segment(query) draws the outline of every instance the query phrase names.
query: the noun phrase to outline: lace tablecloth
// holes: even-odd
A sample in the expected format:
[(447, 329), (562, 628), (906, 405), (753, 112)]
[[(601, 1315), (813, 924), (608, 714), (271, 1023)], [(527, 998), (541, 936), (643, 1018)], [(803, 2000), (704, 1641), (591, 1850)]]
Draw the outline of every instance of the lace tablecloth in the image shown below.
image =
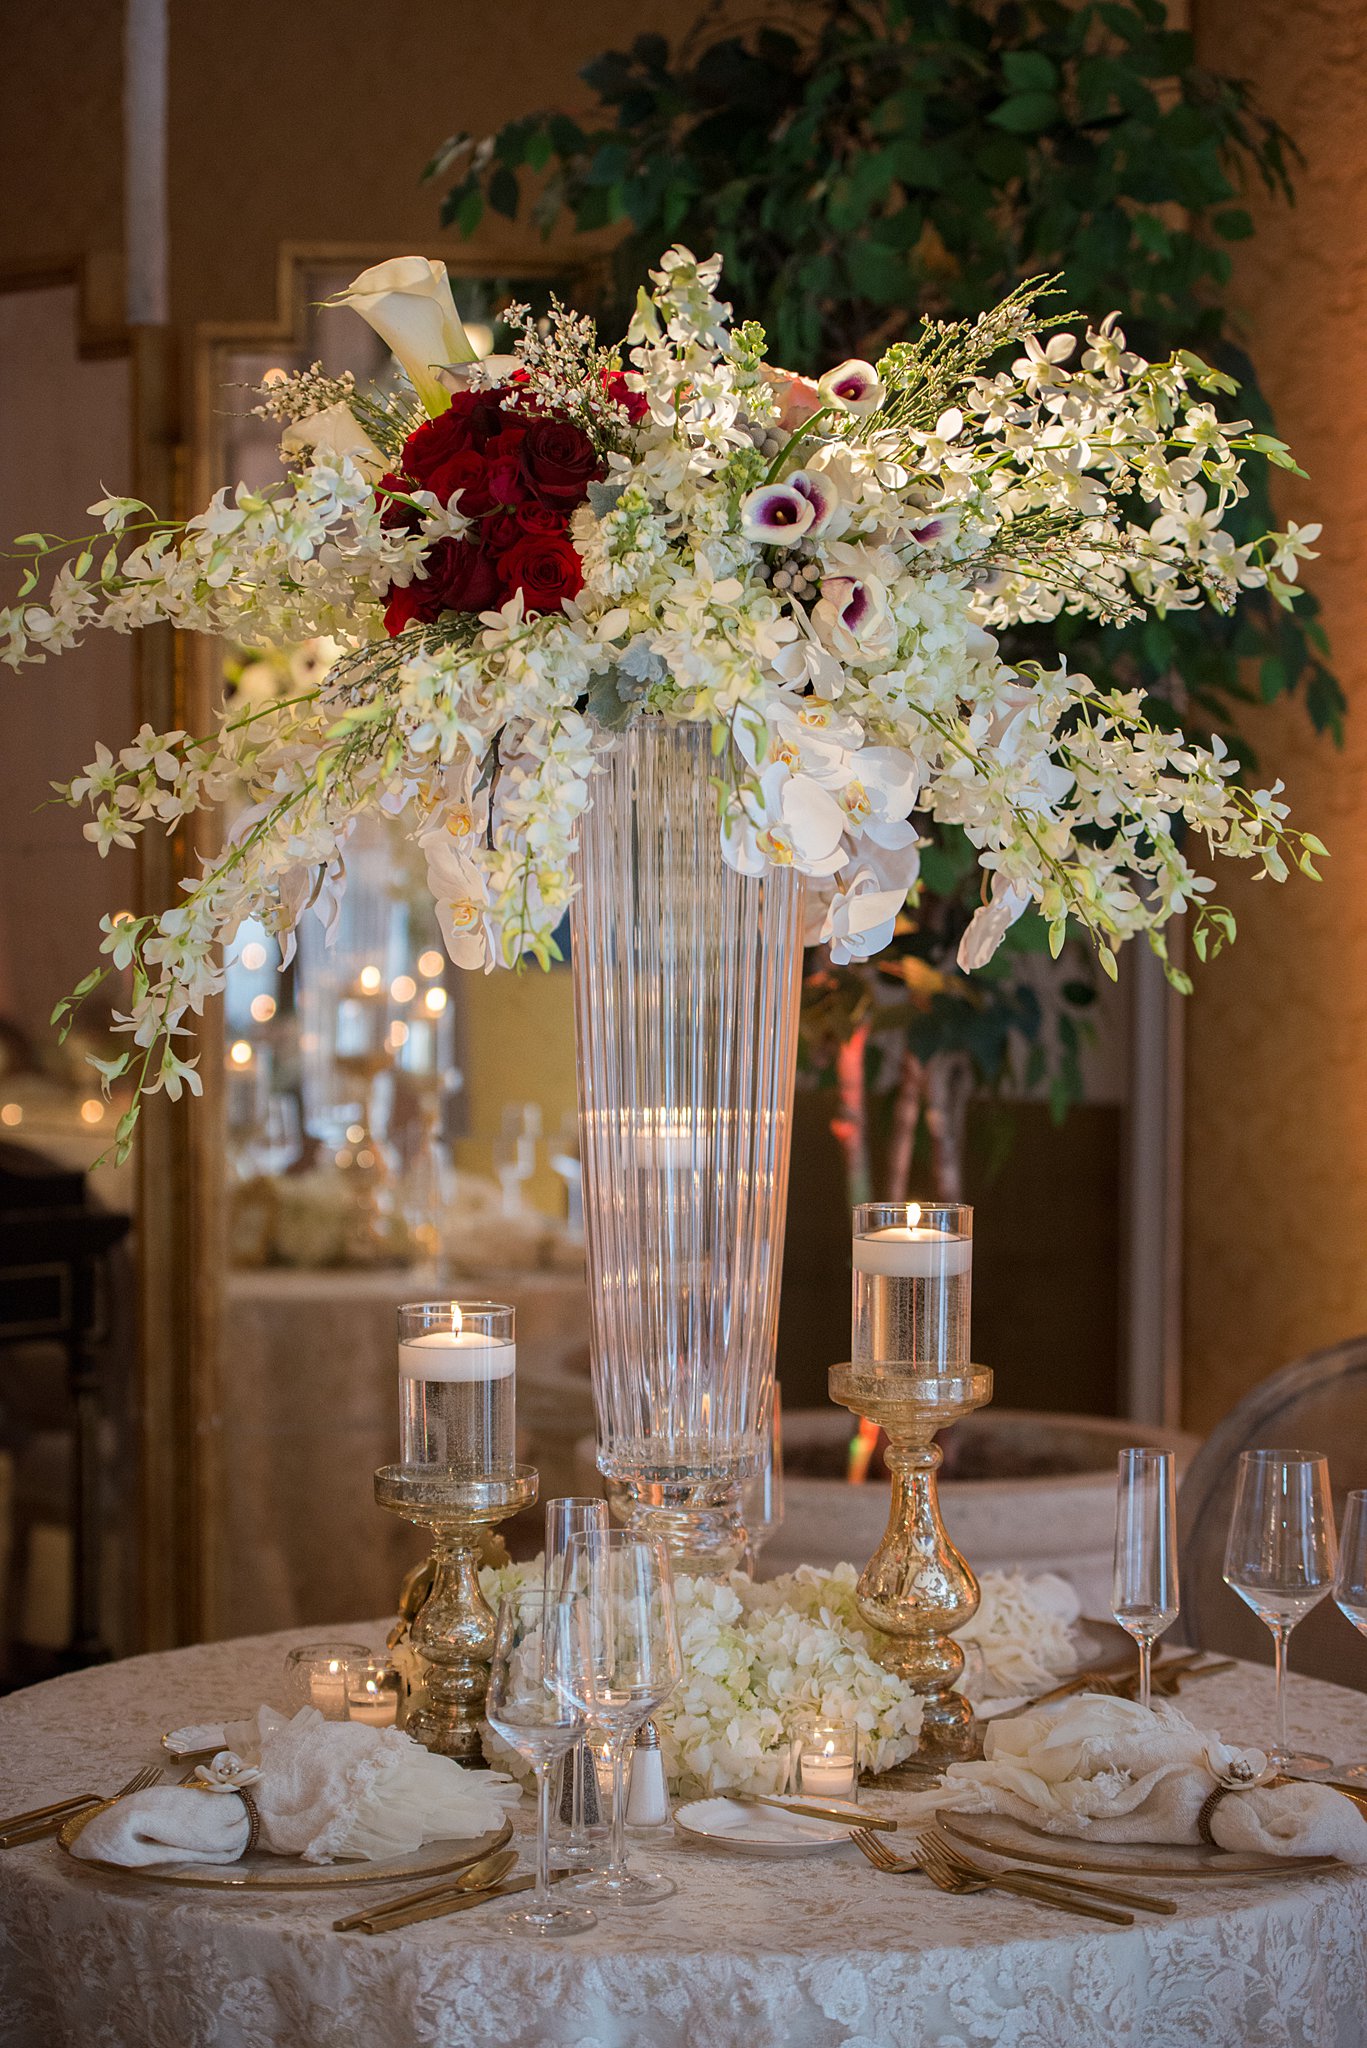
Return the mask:
[[(381, 1938), (333, 1934), (330, 1922), (373, 1893), (245, 1894), (192, 1892), (79, 1867), (50, 1842), (0, 1853), (0, 2040), (6, 2048), (562, 2048), (1198, 2048), (1362, 2048), (1367, 2035), (1367, 1871), (1285, 1881), (1177, 1885), (1178, 1915), (1108, 1930), (1005, 1897), (946, 1898), (918, 1877), (883, 1877), (849, 1849), (799, 1861), (767, 1862), (651, 1840), (651, 1856), (677, 1880), (678, 1895), (663, 1905), (603, 1912), (594, 1932), (547, 1944), (497, 1938), (481, 1911)], [(72, 1675), (0, 1701), (0, 1813), (81, 1788), (114, 1785), (155, 1755), (160, 1730), (280, 1697), (281, 1657), (292, 1636), (202, 1646)], [(1342, 1759), (1367, 1753), (1367, 1699), (1292, 1676), (1293, 1735)], [(1232, 1739), (1264, 1738), (1272, 1717), (1271, 1673), (1249, 1666), (1186, 1691), (1182, 1705)]]

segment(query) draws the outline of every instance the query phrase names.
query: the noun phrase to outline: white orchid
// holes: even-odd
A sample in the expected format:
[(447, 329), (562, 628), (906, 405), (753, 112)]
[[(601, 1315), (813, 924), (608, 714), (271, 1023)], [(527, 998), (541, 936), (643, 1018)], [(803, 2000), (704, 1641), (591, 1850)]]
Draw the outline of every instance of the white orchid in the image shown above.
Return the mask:
[(831, 792), (809, 774), (792, 772), (782, 760), (763, 769), (757, 784), (748, 785), (728, 809), (723, 824), (725, 854), (741, 874), (761, 875), (770, 865), (795, 867), (799, 872), (816, 876), (833, 874), (848, 858), (841, 845), (846, 816)]
[[(453, 608), (389, 637), (386, 612), (437, 576), (451, 549), (483, 548), (485, 524), (425, 488), (380, 495), (376, 464), (399, 469), (422, 415), (407, 397), (376, 405), (318, 367), (272, 386), (260, 410), (283, 425), (289, 475), (278, 486), (225, 488), (182, 526), (158, 520), (139, 500), (105, 495), (91, 508), (97, 531), (71, 543), (30, 535), (20, 594), (0, 612), (0, 660), (14, 667), (47, 659), (97, 629), (127, 632), (155, 622), (305, 656), (249, 661), (240, 693), (209, 735), (143, 730), (117, 756), (104, 746), (63, 793), (89, 809), (84, 831), (102, 853), (241, 793), (243, 820), (162, 917), (104, 931), (102, 972), (131, 972), (133, 996), (119, 1027), (136, 1049), (110, 1066), (143, 1091), (198, 1086), (176, 1045), (222, 983), (222, 951), (253, 916), (290, 952), (300, 917), (337, 918), (352, 826), (370, 812), (402, 817), (422, 845), (438, 922), (453, 958), (470, 967), (552, 959), (553, 934), (573, 893), (576, 833), (610, 729), (641, 714), (707, 724), (713, 737), (724, 858), (747, 876), (788, 865), (807, 877), (807, 925), (842, 960), (864, 959), (887, 942), (917, 877), (922, 837), (933, 823), (961, 827), (992, 881), (958, 954), (966, 970), (984, 965), (1027, 905), (1038, 908), (1056, 948), (1075, 920), (1111, 971), (1119, 943), (1194, 909), (1198, 951), (1231, 935), (1203, 857), (1236, 858), (1277, 879), (1324, 849), (1287, 826), (1279, 788), (1242, 788), (1224, 751), (1157, 727), (1138, 696), (1099, 691), (1084, 673), (1003, 662), (998, 633), (1070, 612), (1103, 621), (1235, 603), (1250, 588), (1290, 607), (1301, 562), (1316, 559), (1317, 524), (1238, 541), (1224, 527), (1250, 453), (1290, 462), (1282, 444), (1218, 415), (1195, 357), (1148, 363), (1111, 317), (1089, 332), (1080, 365), (1072, 336), (1034, 333), (1024, 293), (993, 313), (808, 380), (768, 369), (717, 296), (720, 261), (673, 248), (652, 275), (618, 359), (597, 348), (587, 324), (560, 308), (542, 328), (527, 315), (514, 358), (475, 363), (442, 265), (417, 257), (371, 267), (342, 296), (390, 342), (432, 415), (466, 392), (588, 423), (599, 474), (565, 517), (583, 586), (543, 614), (503, 588), (480, 616)], [(976, 367), (1009, 343), (1020, 347), (1012, 368), (981, 376)], [(630, 421), (620, 391), (645, 407)]]

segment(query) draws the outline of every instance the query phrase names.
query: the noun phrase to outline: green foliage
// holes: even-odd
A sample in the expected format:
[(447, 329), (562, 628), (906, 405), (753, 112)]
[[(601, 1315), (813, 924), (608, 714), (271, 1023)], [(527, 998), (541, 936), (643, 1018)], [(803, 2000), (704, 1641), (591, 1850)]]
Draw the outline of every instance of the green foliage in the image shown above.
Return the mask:
[[(567, 216), (582, 231), (619, 224), (610, 318), (623, 326), (642, 274), (673, 238), (724, 256), (727, 290), (740, 311), (764, 319), (774, 359), (807, 371), (850, 354), (873, 356), (923, 315), (974, 316), (1026, 277), (1058, 271), (1065, 303), (1099, 315), (1118, 306), (1134, 343), (1152, 356), (1189, 346), (1241, 382), (1240, 405), (1265, 432), (1273, 425), (1251, 365), (1232, 339), (1221, 301), (1231, 268), (1227, 246), (1252, 232), (1243, 189), (1251, 179), (1289, 197), (1290, 142), (1237, 81), (1197, 67), (1190, 35), (1168, 28), (1163, 0), (1013, 0), (804, 0), (795, 34), (762, 25), (731, 33), (712, 11), (673, 50), (656, 34), (593, 60), (582, 75), (599, 100), (590, 126), (558, 113), (525, 116), (482, 143), (456, 136), (435, 158), (428, 174), (451, 179), (442, 217), (471, 233), (487, 206), (510, 216), (526, 201), (547, 233)], [(1063, 620), (1020, 642), (1023, 655), (1063, 642), (1071, 661), (1102, 679), (1158, 691), (1178, 714), (1233, 737), (1249, 706), (1298, 690), (1316, 727), (1339, 735), (1344, 703), (1311, 594), (1289, 616), (1258, 591), (1230, 619), (1203, 612), (1116, 629)], [(1226, 523), (1238, 541), (1273, 524), (1264, 483), (1250, 471), (1251, 495)]]
[[(1117, 307), (1132, 343), (1153, 358), (1187, 347), (1241, 384), (1237, 407), (1270, 435), (1272, 416), (1222, 305), (1233, 244), (1252, 232), (1246, 189), (1258, 183), (1290, 200), (1291, 141), (1237, 81), (1197, 66), (1191, 36), (1169, 27), (1161, 0), (799, 0), (794, 33), (763, 25), (730, 30), (714, 4), (673, 49), (657, 34), (595, 59), (581, 74), (599, 102), (587, 125), (560, 113), (526, 116), (485, 141), (458, 135), (435, 158), (428, 175), (449, 180), (442, 217), (470, 234), (487, 206), (511, 216), (526, 204), (547, 234), (567, 217), (581, 231), (618, 227), (603, 318), (622, 331), (641, 277), (673, 239), (723, 256), (728, 297), (769, 330), (771, 359), (810, 373), (851, 354), (873, 358), (924, 316), (973, 317), (1028, 278), (1057, 272), (1062, 303), (1098, 317)], [(1058, 982), (1061, 1007), (1048, 1031), (1019, 955), (1048, 942), (1038, 918), (1023, 920), (988, 973), (965, 978), (949, 965), (981, 883), (971, 850), (943, 832), (927, 851), (917, 918), (879, 964), (827, 975), (809, 1007), (815, 1043), (845, 1034), (859, 1016), (921, 1055), (968, 1052), (983, 1083), (1003, 1078), (1013, 1043), (1031, 1043), (1029, 1080), (1049, 1071), (1056, 1110), (1078, 1086), (1077, 1052), (1093, 990), (1071, 965)], [(1240, 723), (1258, 704), (1296, 691), (1316, 727), (1339, 737), (1344, 704), (1312, 593), (1286, 614), (1266, 592), (1249, 592), (1233, 617), (1202, 611), (1112, 628), (1069, 617), (1006, 638), (1010, 658), (1051, 660), (1057, 647), (1101, 684), (1146, 689), (1155, 719), (1221, 732), (1247, 767), (1255, 756)], [(1275, 525), (1264, 475), (1249, 467), (1250, 496), (1225, 521), (1237, 542)]]

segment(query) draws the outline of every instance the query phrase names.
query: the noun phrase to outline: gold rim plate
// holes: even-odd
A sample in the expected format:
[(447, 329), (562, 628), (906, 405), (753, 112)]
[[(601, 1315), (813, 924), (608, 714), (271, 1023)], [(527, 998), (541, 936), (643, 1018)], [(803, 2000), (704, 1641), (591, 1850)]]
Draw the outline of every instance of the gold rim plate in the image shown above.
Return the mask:
[(1246, 1877), (1306, 1875), (1341, 1866), (1326, 1858), (1284, 1858), (1252, 1852), (1233, 1852), (1204, 1846), (1088, 1842), (1085, 1846), (1003, 1814), (964, 1811), (948, 1807), (937, 1810), (936, 1824), (950, 1836), (1013, 1863), (1027, 1863), (1089, 1872), (1230, 1882)]
[[(502, 1847), (512, 1838), (512, 1823), (506, 1818), (500, 1827), (477, 1838), (448, 1838), (431, 1842), (409, 1856), (373, 1862), (348, 1861), (327, 1865), (311, 1865), (256, 1849), (232, 1864), (192, 1864), (171, 1862), (133, 1867), (87, 1858), (75, 1858), (83, 1868), (127, 1878), (215, 1890), (311, 1891), (346, 1886), (406, 1883), (453, 1873)], [(56, 1839), (68, 1854), (79, 1830), (68, 1832), (65, 1826)]]

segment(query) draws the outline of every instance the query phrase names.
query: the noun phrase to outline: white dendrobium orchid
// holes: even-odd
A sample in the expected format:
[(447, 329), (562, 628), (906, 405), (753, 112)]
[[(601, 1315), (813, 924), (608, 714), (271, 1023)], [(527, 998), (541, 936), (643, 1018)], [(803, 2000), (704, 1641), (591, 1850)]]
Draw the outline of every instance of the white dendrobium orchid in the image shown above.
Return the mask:
[[(1114, 316), (1088, 331), (1080, 365), (1073, 335), (1041, 333), (1028, 285), (977, 321), (947, 322), (814, 382), (765, 365), (757, 328), (734, 329), (718, 293), (720, 264), (675, 247), (652, 274), (621, 347), (607, 349), (572, 311), (514, 318), (515, 356), (476, 362), (441, 265), (416, 256), (371, 267), (342, 295), (392, 346), (415, 385), (375, 404), (320, 367), (267, 380), (257, 414), (280, 424), (289, 473), (278, 485), (228, 487), (179, 524), (131, 498), (98, 498), (95, 536), (26, 535), (14, 600), (0, 607), (0, 661), (16, 668), (49, 659), (98, 629), (126, 633), (161, 621), (254, 651), (210, 734), (143, 731), (117, 755), (104, 746), (64, 790), (101, 853), (238, 796), (239, 820), (168, 911), (105, 927), (100, 964), (72, 1005), (119, 971), (132, 989), (120, 1055), (100, 1065), (103, 1085), (171, 1093), (199, 1085), (176, 1046), (223, 983), (223, 956), (252, 917), (290, 954), (301, 917), (338, 918), (348, 838), (361, 817), (402, 817), (423, 848), (439, 925), (457, 963), (487, 967), (554, 958), (554, 931), (574, 893), (575, 834), (594, 793), (596, 757), (638, 716), (704, 724), (712, 742), (723, 856), (745, 876), (788, 865), (811, 878), (806, 907), (838, 960), (866, 959), (890, 938), (934, 827), (959, 827), (993, 880), (958, 952), (964, 969), (984, 965), (1027, 904), (1037, 906), (1056, 951), (1073, 923), (1112, 973), (1119, 945), (1189, 910), (1201, 958), (1234, 935), (1204, 868), (1232, 858), (1277, 881), (1324, 849), (1288, 825), (1279, 787), (1243, 787), (1226, 752), (1150, 717), (1142, 694), (1100, 688), (1082, 673), (1002, 660), (998, 635), (1068, 614), (1103, 624), (1235, 604), (1251, 588), (1290, 610), (1318, 525), (1254, 536), (1225, 530), (1255, 458), (1294, 467), (1285, 445), (1219, 413), (1210, 395), (1228, 386), (1189, 352), (1152, 364), (1130, 349)], [(380, 491), (378, 464), (412, 487)]]
[(989, 901), (977, 909), (960, 941), (957, 953), (957, 964), (965, 972), (971, 972), (987, 963), (997, 951), (1007, 932), (1030, 905), (1031, 894), (1013, 883), (999, 870), (993, 877)]
[(351, 459), (367, 473), (377, 477), (387, 468), (386, 459), (346, 405), (339, 402), (296, 422), (285, 431), (281, 441), (282, 454), (305, 455), (313, 453)]
[(768, 866), (794, 866), (802, 873), (817, 876), (834, 874), (848, 859), (841, 843), (846, 819), (832, 793), (809, 774), (792, 772), (781, 760), (762, 770), (758, 785), (743, 789), (723, 820), (724, 847), (729, 861), (741, 874), (761, 875)]
[(826, 373), (819, 381), (818, 387), (823, 403), (860, 418), (870, 416), (879, 409), (885, 396), (885, 387), (873, 365), (861, 359), (849, 359)]
[(370, 324), (403, 367), (427, 412), (434, 416), (446, 409), (451, 399), (437, 372), (448, 365), (473, 362), (476, 357), (457, 312), (446, 266), (439, 261), (413, 256), (387, 260), (365, 270), (329, 303), (348, 306)]

